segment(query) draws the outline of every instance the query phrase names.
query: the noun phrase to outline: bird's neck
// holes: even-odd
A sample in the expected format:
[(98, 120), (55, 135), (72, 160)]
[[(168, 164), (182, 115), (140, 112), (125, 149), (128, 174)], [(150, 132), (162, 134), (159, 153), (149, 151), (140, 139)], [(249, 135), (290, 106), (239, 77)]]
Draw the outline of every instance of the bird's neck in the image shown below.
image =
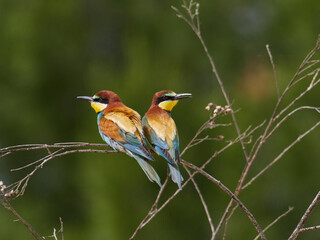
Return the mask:
[(171, 111), (167, 110), (166, 110), (162, 108), (157, 105), (152, 105), (149, 110), (148, 112), (153, 113), (160, 114), (169, 115), (171, 118)]

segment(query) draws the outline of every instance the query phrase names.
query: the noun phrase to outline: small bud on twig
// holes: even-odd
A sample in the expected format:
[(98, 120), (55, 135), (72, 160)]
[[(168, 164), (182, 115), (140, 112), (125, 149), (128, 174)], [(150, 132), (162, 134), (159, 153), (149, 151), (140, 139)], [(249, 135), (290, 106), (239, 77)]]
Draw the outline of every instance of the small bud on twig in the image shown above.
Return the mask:
[(198, 3), (197, 2), (195, 12), (195, 16), (199, 15), (199, 8), (200, 4)]
[(208, 123), (210, 129), (214, 128), (215, 126), (215, 124), (212, 120), (210, 123), (209, 121), (209, 125)]
[(3, 194), (4, 192), (6, 188), (6, 187), (3, 182), (4, 181), (0, 181), (0, 190)]
[(12, 197), (18, 194), (18, 191), (16, 190), (11, 190), (11, 191), (4, 194), (4, 197)]
[(231, 110), (230, 106), (226, 105), (225, 108), (224, 112), (226, 113), (224, 114), (228, 114), (232, 112), (232, 108)]
[(219, 114), (224, 110), (221, 106), (217, 105), (219, 106), (216, 106), (213, 112), (213, 117), (215, 117)]
[(224, 136), (220, 135), (217, 136), (219, 140), (224, 140)]
[(213, 106), (213, 103), (211, 102), (209, 103), (208, 104), (205, 108), (205, 110), (209, 111)]

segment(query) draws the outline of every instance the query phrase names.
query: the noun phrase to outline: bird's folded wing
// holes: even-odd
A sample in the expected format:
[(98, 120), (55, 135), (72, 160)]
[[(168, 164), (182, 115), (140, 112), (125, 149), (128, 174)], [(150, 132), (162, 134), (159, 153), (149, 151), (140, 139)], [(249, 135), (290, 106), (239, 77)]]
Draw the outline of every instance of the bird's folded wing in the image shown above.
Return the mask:
[(144, 117), (142, 121), (143, 123), (143, 127), (144, 133), (147, 138), (158, 153), (164, 157), (169, 163), (175, 165), (175, 159), (179, 161), (179, 145), (178, 134), (177, 136), (175, 125), (172, 119), (172, 123), (170, 118), (168, 121), (163, 121), (156, 119)]
[(150, 123), (147, 117), (143, 117), (142, 121), (143, 129), (144, 134), (149, 141), (153, 146), (157, 146), (163, 149), (169, 149), (169, 147), (165, 139), (165, 129), (163, 129), (161, 128), (161, 124), (157, 124), (157, 122), (155, 122), (152, 126)]
[[(101, 121), (100, 126), (105, 120), (109, 126), (117, 126), (113, 129), (110, 127), (104, 131), (101, 129), (102, 133), (114, 139), (113, 137), (117, 137), (116, 141), (123, 146), (132, 152), (144, 157), (150, 160), (154, 160), (151, 155), (146, 149), (143, 143), (143, 139), (142, 135), (139, 131), (138, 126), (141, 130), (141, 123), (139, 115), (137, 116), (131, 112), (130, 113), (124, 112), (114, 111), (116, 112), (110, 112), (104, 115)], [(109, 130), (113, 130), (110, 134)], [(108, 123), (112, 122), (113, 124)]]
[(178, 133), (177, 133), (173, 141), (173, 145), (175, 150), (175, 159), (178, 160), (179, 164), (181, 161), (181, 160), (179, 148), (179, 140)]
[(111, 120), (101, 117), (99, 121), (99, 129), (101, 133), (110, 138), (118, 142), (124, 142), (125, 140), (120, 134), (118, 130), (119, 130), (119, 126), (114, 122)]
[(131, 143), (135, 145), (141, 145), (139, 138), (136, 134), (137, 129), (133, 121), (128, 117), (126, 113), (120, 112), (110, 112), (106, 114), (101, 118), (99, 123), (102, 133), (118, 141), (127, 142)]
[(137, 130), (135, 125), (131, 118), (124, 112), (109, 112), (104, 115), (104, 118), (112, 121), (120, 128), (126, 132), (134, 134), (136, 130)]

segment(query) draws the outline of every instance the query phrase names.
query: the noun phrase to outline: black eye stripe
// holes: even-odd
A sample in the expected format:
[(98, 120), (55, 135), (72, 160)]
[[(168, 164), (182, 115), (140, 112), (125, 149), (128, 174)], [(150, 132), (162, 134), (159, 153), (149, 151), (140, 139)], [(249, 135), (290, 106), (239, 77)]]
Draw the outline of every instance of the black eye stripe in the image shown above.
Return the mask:
[(174, 100), (174, 96), (173, 96), (163, 95), (165, 96), (158, 97), (156, 101), (156, 104), (158, 104), (164, 101), (173, 100)]
[(108, 104), (109, 103), (108, 99), (104, 99), (99, 97), (98, 98), (94, 98), (93, 101), (96, 102), (103, 103), (104, 104)]
[(166, 96), (162, 96), (162, 99), (163, 101), (168, 100), (173, 100), (174, 97), (173, 96), (169, 96), (165, 95)]

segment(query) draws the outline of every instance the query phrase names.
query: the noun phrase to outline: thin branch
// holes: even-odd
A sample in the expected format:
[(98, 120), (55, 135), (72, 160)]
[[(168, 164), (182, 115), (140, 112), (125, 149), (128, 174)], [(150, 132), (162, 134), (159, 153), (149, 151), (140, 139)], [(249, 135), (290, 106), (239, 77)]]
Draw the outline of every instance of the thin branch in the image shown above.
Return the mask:
[(245, 213), (248, 217), (256, 229), (262, 239), (265, 240), (266, 238), (261, 228), (256, 220), (253, 215), (240, 200), (236, 195), (232, 193), (229, 189), (218, 180), (213, 177), (209, 174), (200, 168), (190, 163), (185, 161), (186, 160), (181, 159), (181, 163), (189, 167), (190, 167), (197, 172), (198, 172), (204, 176), (209, 180), (219, 186), (220, 190), (221, 189), (231, 197), (240, 207)]
[(305, 228), (301, 228), (299, 232), (302, 233), (300, 232), (315, 230), (320, 229), (320, 225), (316, 225), (318, 226), (314, 226)]
[(64, 150), (64, 148), (60, 149), (59, 149), (52, 153), (51, 152), (51, 156), (47, 156), (46, 154), (46, 156), (42, 158), (32, 162), (23, 166), (16, 168), (14, 168), (10, 170), (11, 172), (18, 171), (25, 169), (37, 164), (37, 163), (42, 162), (56, 154)]
[(4, 207), (16, 217), (28, 230), (36, 240), (43, 240), (42, 238), (33, 228), (21, 215), (16, 212), (16, 211), (7, 200), (3, 199), (0, 199), (0, 204)]
[(182, 156), (188, 149), (190, 149), (198, 137), (204, 130), (208, 128), (208, 123), (209, 125), (210, 120), (207, 120), (199, 129), (191, 140), (183, 150), (180, 155)]
[(3, 154), (0, 156), (0, 158), (1, 158), (6, 156), (10, 154), (11, 154), (11, 152), (7, 152)]
[(316, 196), (313, 200), (300, 220), (297, 226), (294, 230), (290, 237), (289, 236), (288, 240), (295, 240), (298, 236), (305, 223), (313, 211), (320, 201), (320, 191), (319, 191)]
[(315, 75), (315, 73), (319, 71), (319, 68), (316, 69), (306, 74), (299, 78), (293, 83), (291, 87), (292, 87), (301, 81), (311, 76)]
[[(298, 70), (290, 81), (280, 97), (278, 96), (278, 100), (268, 124), (261, 138), (259, 136), (259, 144), (255, 142), (254, 147), (257, 146), (254, 152), (248, 156), (246, 148), (244, 143), (242, 140), (240, 141), (242, 149), (246, 159), (246, 164), (242, 172), (236, 188), (235, 193), (237, 195), (239, 194), (242, 188), (243, 184), (254, 161), (263, 144), (265, 143), (265, 138), (271, 126), (274, 121), (274, 117), (282, 101), (286, 94), (291, 88), (296, 81), (298, 77), (302, 72), (306, 70), (306, 66), (311, 63), (311, 64), (315, 64), (312, 59), (315, 54), (319, 51), (320, 47), (320, 37), (319, 35), (316, 45), (312, 51), (308, 54), (299, 67)], [(172, 8), (177, 12), (177, 16), (185, 21), (192, 29), (199, 39), (206, 54), (208, 58), (213, 72), (216, 77), (222, 92), (228, 105), (230, 105), (230, 102), (223, 85), (212, 58), (208, 51), (207, 47), (201, 35), (200, 27), (194, 23), (194, 15), (192, 9), (194, 5), (194, 1), (190, 0), (188, 7), (185, 0), (183, 0), (183, 4), (182, 6), (186, 11), (187, 17), (179, 10), (176, 8)], [(216, 233), (218, 232), (230, 211), (233, 204), (233, 200), (231, 200), (227, 207), (223, 216), (216, 229)], [(232, 118), (239, 137), (240, 135), (240, 129), (237, 123), (234, 113), (232, 113)], [(198, 14), (199, 4), (196, 9)], [(268, 52), (271, 57), (270, 50)]]
[[(226, 238), (227, 231), (229, 222), (233, 214), (238, 207), (237, 203), (231, 211), (229, 215), (230, 216), (227, 216), (225, 223), (223, 238), (223, 240), (227, 239)], [(216, 237), (214, 236), (211, 238), (213, 239)]]
[[(215, 231), (211, 216), (210, 215), (207, 205), (205, 201), (198, 185), (194, 179), (195, 178), (191, 178), (191, 180), (198, 194), (205, 211), (209, 224), (211, 231), (213, 237)], [(191, 175), (191, 174), (188, 168), (184, 165), (184, 167), (187, 172), (190, 177)]]
[(153, 216), (158, 212), (157, 207), (160, 199), (169, 181), (170, 177), (169, 172), (167, 173), (167, 177), (164, 183), (160, 189), (157, 196), (155, 201), (149, 211), (145, 217), (140, 223), (136, 229), (135, 231), (130, 238), (130, 240), (134, 239), (135, 237), (142, 228), (151, 220), (152, 216)]
[(288, 146), (271, 162), (256, 175), (249, 180), (247, 184), (245, 184), (242, 188), (242, 190), (246, 188), (250, 185), (251, 185), (253, 181), (254, 181), (260, 176), (267, 170), (271, 167), (289, 150), (300, 141), (317, 127), (320, 125), (320, 121), (319, 121), (309, 129), (302, 134), (300, 135)]
[(52, 236), (48, 236), (51, 237), (52, 237), (56, 240), (58, 240), (57, 236), (56, 235), (56, 229), (54, 227), (54, 231)]
[(61, 226), (60, 229), (61, 235), (61, 239), (64, 240), (64, 231), (63, 222), (61, 217), (59, 217), (60, 225)]
[(319, 71), (318, 69), (314, 75), (313, 79), (312, 80), (306, 90), (302, 92), (292, 101), (284, 108), (280, 111), (280, 113), (275, 116), (272, 120), (273, 122), (277, 119), (286, 111), (300, 99), (314, 87), (320, 82), (320, 80), (319, 78), (316, 82), (315, 79), (317, 78)]
[(297, 112), (303, 110), (307, 109), (316, 111), (316, 112), (320, 113), (320, 107), (306, 106), (301, 106), (295, 109), (290, 112), (277, 123), (273, 128), (274, 129), (271, 129), (269, 133), (265, 138), (267, 139), (272, 136), (274, 132), (278, 129), (280, 125), (286, 121), (286, 120)]
[[(288, 207), (290, 208), (285, 212), (279, 216), (273, 221), (265, 228), (264, 227), (263, 232), (265, 232), (276, 223), (282, 218), (284, 217), (295, 208), (291, 207)], [(258, 235), (253, 239), (256, 240), (259, 238), (259, 235)]]
[[(216, 78), (220, 87), (222, 93), (228, 106), (231, 106), (231, 103), (225, 89), (222, 81), (219, 75), (212, 57), (211, 56), (209, 52), (206, 44), (202, 37), (200, 29), (199, 20), (199, 5), (191, 0), (190, 0), (189, 7), (187, 4), (185, 0), (182, 0), (183, 4), (182, 7), (186, 10), (187, 16), (187, 17), (178, 9), (174, 7), (172, 8), (177, 12), (177, 16), (185, 21), (191, 28), (197, 36), (208, 59), (211, 67), (212, 72)], [(234, 113), (233, 110), (231, 113), (232, 119), (238, 135), (238, 136), (242, 135)], [(246, 160), (248, 161), (248, 156), (247, 151), (245, 145), (245, 144), (241, 139), (240, 143)], [(194, 22), (194, 16), (197, 16), (197, 23)], [(195, 3), (196, 8), (193, 14), (193, 7)]]
[(261, 135), (258, 137), (257, 138), (251, 148), (249, 155), (250, 159), (252, 159), (252, 156), (255, 151), (256, 148), (258, 144), (261, 140), (263, 136)]
[[(90, 152), (103, 153), (119, 153), (116, 151), (103, 150), (91, 149), (75, 149), (77, 150), (72, 150), (61, 152), (63, 153), (53, 154), (49, 155), (44, 158), (43, 159), (41, 163), (34, 167), (34, 169), (22, 179), (8, 186), (8, 188), (13, 189), (17, 193), (16, 197), (21, 196), (23, 195), (30, 179), (38, 169), (42, 168), (49, 160), (66, 155), (74, 153)], [(18, 168), (18, 169), (22, 169), (25, 167), (20, 167), (22, 168)], [(58, 152), (57, 150), (55, 153)], [(30, 164), (26, 165), (29, 166)]]
[[(177, 189), (161, 206), (154, 210), (153, 211), (154, 207), (151, 208), (147, 215), (142, 221), (131, 237), (130, 240), (132, 240), (142, 228), (146, 226), (151, 220), (171, 202), (181, 191), (180, 189)], [(212, 160), (213, 159), (233, 145), (238, 142), (240, 141), (238, 140), (244, 136), (242, 136), (230, 142), (222, 148), (214, 153), (200, 168), (200, 169), (204, 169)], [(189, 177), (182, 185), (182, 190), (198, 172), (194, 171)], [(162, 185), (166, 185), (168, 180), (169, 180), (167, 176), (166, 182)], [(154, 206), (158, 205), (154, 203), (153, 206)], [(158, 194), (157, 199), (159, 199), (159, 195)], [(187, 148), (189, 144), (188, 144), (186, 148)], [(192, 142), (193, 140), (189, 141)]]
[[(251, 149), (252, 155), (250, 152), (250, 161), (248, 161), (241, 174), (241, 176), (236, 189), (235, 194), (238, 195), (243, 188), (244, 182), (252, 165), (263, 145), (266, 141), (266, 137), (268, 132), (275, 120), (275, 117), (282, 101), (286, 95), (286, 94), (291, 88), (298, 77), (302, 72), (307, 64), (313, 61), (312, 59), (316, 53), (320, 51), (320, 35), (319, 35), (315, 46), (307, 55), (300, 65), (293, 77), (290, 81), (278, 100), (276, 104), (272, 114), (262, 136), (258, 138), (259, 139), (259, 144), (254, 144), (254, 146), (257, 146), (253, 152)], [(228, 213), (229, 214), (233, 204), (233, 200), (231, 200), (228, 205), (216, 229), (216, 234), (218, 233), (227, 217)]]
[(27, 144), (11, 146), (5, 148), (1, 148), (0, 151), (0, 153), (13, 152), (22, 151), (26, 151), (42, 149), (53, 148), (68, 148), (87, 147), (96, 147), (111, 148), (106, 144), (89, 143), (81, 142), (66, 142), (62, 143), (56, 143), (51, 145), (45, 144)]
[(276, 89), (277, 95), (279, 100), (280, 94), (279, 87), (276, 71), (275, 65), (273, 60), (273, 56), (272, 55), (268, 44), (267, 43), (266, 47), (269, 57), (272, 67), (273, 71), (274, 78)]

